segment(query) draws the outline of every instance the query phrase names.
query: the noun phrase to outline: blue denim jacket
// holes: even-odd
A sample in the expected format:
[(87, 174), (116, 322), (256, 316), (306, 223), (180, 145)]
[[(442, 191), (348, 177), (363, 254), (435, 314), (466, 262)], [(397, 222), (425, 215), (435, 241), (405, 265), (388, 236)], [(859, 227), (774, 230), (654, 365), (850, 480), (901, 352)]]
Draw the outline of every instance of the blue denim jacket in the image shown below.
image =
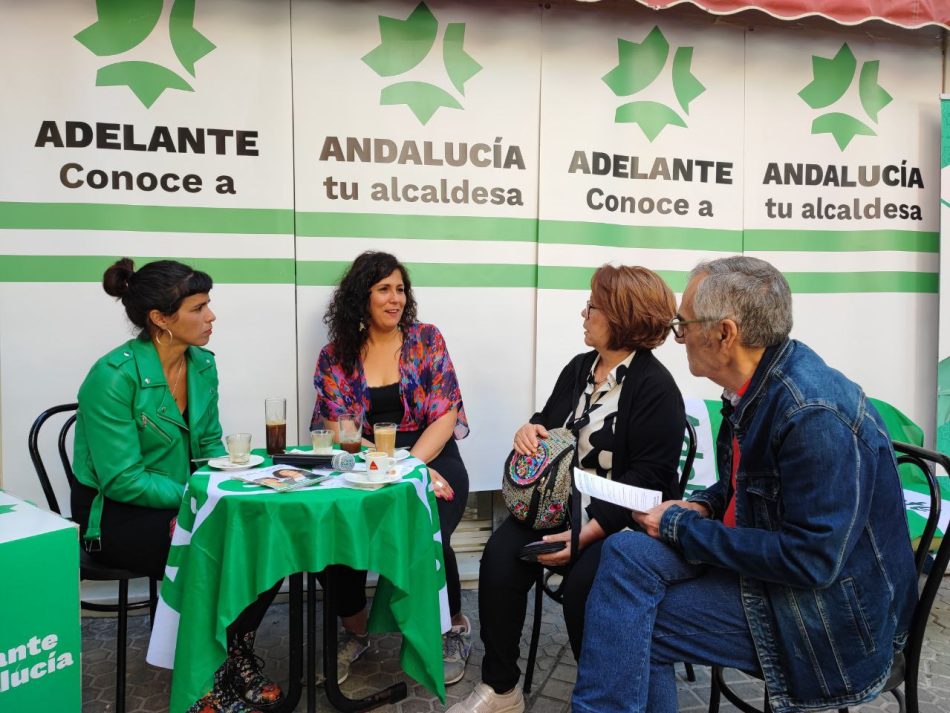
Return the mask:
[[(688, 561), (728, 568), (739, 573), (743, 604), (774, 713), (851, 706), (874, 697), (885, 685), (894, 653), (903, 648), (917, 597), (917, 579), (896, 464), (883, 423), (861, 389), (800, 342), (788, 340), (766, 350), (747, 390), (734, 409), (726, 409), (718, 444), (719, 482), (690, 499), (705, 503), (713, 513), (712, 520), (680, 506), (668, 509), (662, 519), (660, 537), (680, 547)], [(736, 481), (736, 528), (726, 527), (721, 521), (731, 491), (732, 433), (738, 440), (741, 456)]]

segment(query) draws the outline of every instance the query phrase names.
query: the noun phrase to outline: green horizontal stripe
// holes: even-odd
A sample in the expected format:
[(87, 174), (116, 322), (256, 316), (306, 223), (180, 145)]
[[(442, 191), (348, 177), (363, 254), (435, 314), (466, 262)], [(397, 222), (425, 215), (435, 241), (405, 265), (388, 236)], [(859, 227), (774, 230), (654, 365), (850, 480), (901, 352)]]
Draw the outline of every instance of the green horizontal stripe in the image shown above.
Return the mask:
[(873, 230), (838, 231), (819, 230), (745, 230), (744, 249), (748, 251), (793, 251), (826, 252), (901, 251), (938, 253), (940, 244), (939, 231)]
[[(100, 282), (106, 269), (116, 260), (116, 256), (30, 256), (4, 255), (0, 263), (0, 282)], [(197, 269), (208, 272), (216, 283), (229, 284), (294, 284), (295, 266), (293, 259), (184, 258), (180, 260)], [(147, 257), (133, 257), (137, 265), (161, 258)]]
[(786, 272), (785, 275), (793, 293), (896, 293), (926, 293), (937, 294), (939, 274), (918, 272), (856, 272), (850, 273)]
[(742, 230), (620, 225), (592, 222), (541, 220), (538, 241), (544, 244), (573, 244), (615, 247), (690, 249), (737, 253), (742, 251)]
[(220, 208), (103, 204), (0, 202), (0, 229), (116, 230), (121, 231), (262, 234), (294, 234), (294, 215), (291, 209)]
[(308, 237), (372, 238), (440, 240), (506, 241), (535, 242), (537, 233), (537, 220), (530, 218), (514, 218), (346, 213), (328, 212), (297, 212), (296, 217), (297, 235)]
[[(785, 272), (786, 277), (793, 293), (801, 294), (866, 293), (938, 293), (938, 275), (934, 273), (902, 272), (865, 272), (843, 273)], [(565, 289), (588, 290), (595, 267), (542, 266), (538, 269), (538, 285), (540, 289)], [(657, 272), (675, 292), (682, 292), (688, 279), (688, 271), (670, 271), (658, 270)]]
[[(534, 288), (536, 284), (536, 269), (535, 265), (509, 264), (465, 264), (443, 263), (406, 263), (414, 287), (475, 287), (498, 288)], [(335, 286), (350, 263), (343, 261), (329, 261), (325, 262), (297, 262), (297, 279), (299, 285), (318, 286)]]
[[(592, 276), (597, 268), (593, 267), (549, 266), (539, 266), (538, 273), (538, 288), (543, 289), (566, 289), (589, 290)], [(689, 275), (688, 271), (656, 270), (657, 274), (661, 276), (674, 291), (681, 292), (685, 287)]]

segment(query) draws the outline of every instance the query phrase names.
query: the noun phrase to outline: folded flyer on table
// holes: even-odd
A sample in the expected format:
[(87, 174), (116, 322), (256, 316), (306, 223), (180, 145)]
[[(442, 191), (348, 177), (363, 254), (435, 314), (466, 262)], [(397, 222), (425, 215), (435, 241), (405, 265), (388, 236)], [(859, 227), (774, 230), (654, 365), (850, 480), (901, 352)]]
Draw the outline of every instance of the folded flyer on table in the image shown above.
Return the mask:
[(662, 492), (625, 484), (592, 474), (578, 468), (574, 468), (574, 478), (579, 490), (586, 495), (615, 504), (634, 511), (645, 512), (660, 504), (662, 500)]
[(296, 490), (318, 484), (326, 480), (328, 476), (324, 474), (318, 474), (299, 468), (282, 465), (275, 465), (266, 468), (233, 473), (232, 478), (248, 483), (270, 488), (276, 491), (281, 492)]

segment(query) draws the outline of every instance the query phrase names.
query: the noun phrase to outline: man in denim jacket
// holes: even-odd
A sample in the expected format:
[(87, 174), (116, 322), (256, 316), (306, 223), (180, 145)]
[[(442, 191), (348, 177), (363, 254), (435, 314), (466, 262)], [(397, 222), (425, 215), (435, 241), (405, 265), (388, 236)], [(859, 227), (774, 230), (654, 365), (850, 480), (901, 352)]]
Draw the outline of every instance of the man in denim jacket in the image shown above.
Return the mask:
[(873, 698), (884, 687), (894, 654), (903, 648), (917, 594), (916, 577), (897, 468), (883, 423), (858, 386), (827, 365), (804, 344), (787, 338), (792, 326), (790, 289), (781, 273), (764, 261), (739, 255), (700, 264), (692, 271), (673, 329), (677, 341), (685, 344), (691, 373), (707, 377), (724, 388), (724, 417), (717, 445), (719, 483), (685, 501), (667, 501), (647, 513), (633, 513), (644, 532), (621, 532), (608, 539), (587, 608), (588, 621), (573, 702), (574, 713), (669, 712), (677, 710), (674, 661), (722, 665), (758, 673), (764, 678), (774, 713), (850, 706)]

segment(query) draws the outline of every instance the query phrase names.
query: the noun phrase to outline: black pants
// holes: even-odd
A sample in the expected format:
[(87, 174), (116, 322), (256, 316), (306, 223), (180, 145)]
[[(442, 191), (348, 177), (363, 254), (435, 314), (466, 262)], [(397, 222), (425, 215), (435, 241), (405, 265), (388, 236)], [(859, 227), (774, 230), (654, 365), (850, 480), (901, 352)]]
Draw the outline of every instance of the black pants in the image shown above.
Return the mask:
[[(451, 438), (445, 445), (440, 454), (429, 463), (449, 484), (455, 493), (452, 501), (436, 499), (440, 524), (450, 615), (455, 616), (461, 612), (461, 590), (457, 560), (450, 544), (451, 536), (463, 515), (469, 491), (469, 479), (456, 442)], [(321, 585), (326, 587), (326, 576), (333, 577), (337, 615), (344, 617), (352, 616), (363, 610), (367, 603), (365, 593), (367, 572), (353, 569), (344, 565), (333, 565), (317, 575)], [(396, 448), (411, 448), (421, 435), (421, 431), (409, 432), (397, 432)]]
[[(89, 554), (103, 564), (129, 570), (147, 576), (160, 582), (163, 578), (171, 541), (170, 524), (178, 510), (142, 507), (105, 498), (100, 525), (101, 531), (101, 550)], [(280, 581), (274, 587), (263, 593), (241, 613), (228, 629), (229, 641), (233, 638), (256, 630), (279, 589)], [(77, 482), (71, 492), (72, 517), (80, 526), (82, 533), (87, 528), (90, 509), (96, 491)]]
[[(526, 616), (528, 593), (535, 582), (541, 565), (520, 560), (517, 553), (526, 544), (540, 539), (545, 534), (531, 530), (510, 516), (491, 536), (484, 551), (479, 570), (479, 597), (480, 635), (485, 647), (485, 654), (482, 663), (482, 681), (499, 693), (507, 692), (517, 685), (521, 672), (518, 666), (519, 646)], [(584, 626), (584, 609), (599, 562), (603, 539), (584, 549), (573, 566), (565, 575), (563, 609), (571, 646), (575, 659), (579, 659)]]

